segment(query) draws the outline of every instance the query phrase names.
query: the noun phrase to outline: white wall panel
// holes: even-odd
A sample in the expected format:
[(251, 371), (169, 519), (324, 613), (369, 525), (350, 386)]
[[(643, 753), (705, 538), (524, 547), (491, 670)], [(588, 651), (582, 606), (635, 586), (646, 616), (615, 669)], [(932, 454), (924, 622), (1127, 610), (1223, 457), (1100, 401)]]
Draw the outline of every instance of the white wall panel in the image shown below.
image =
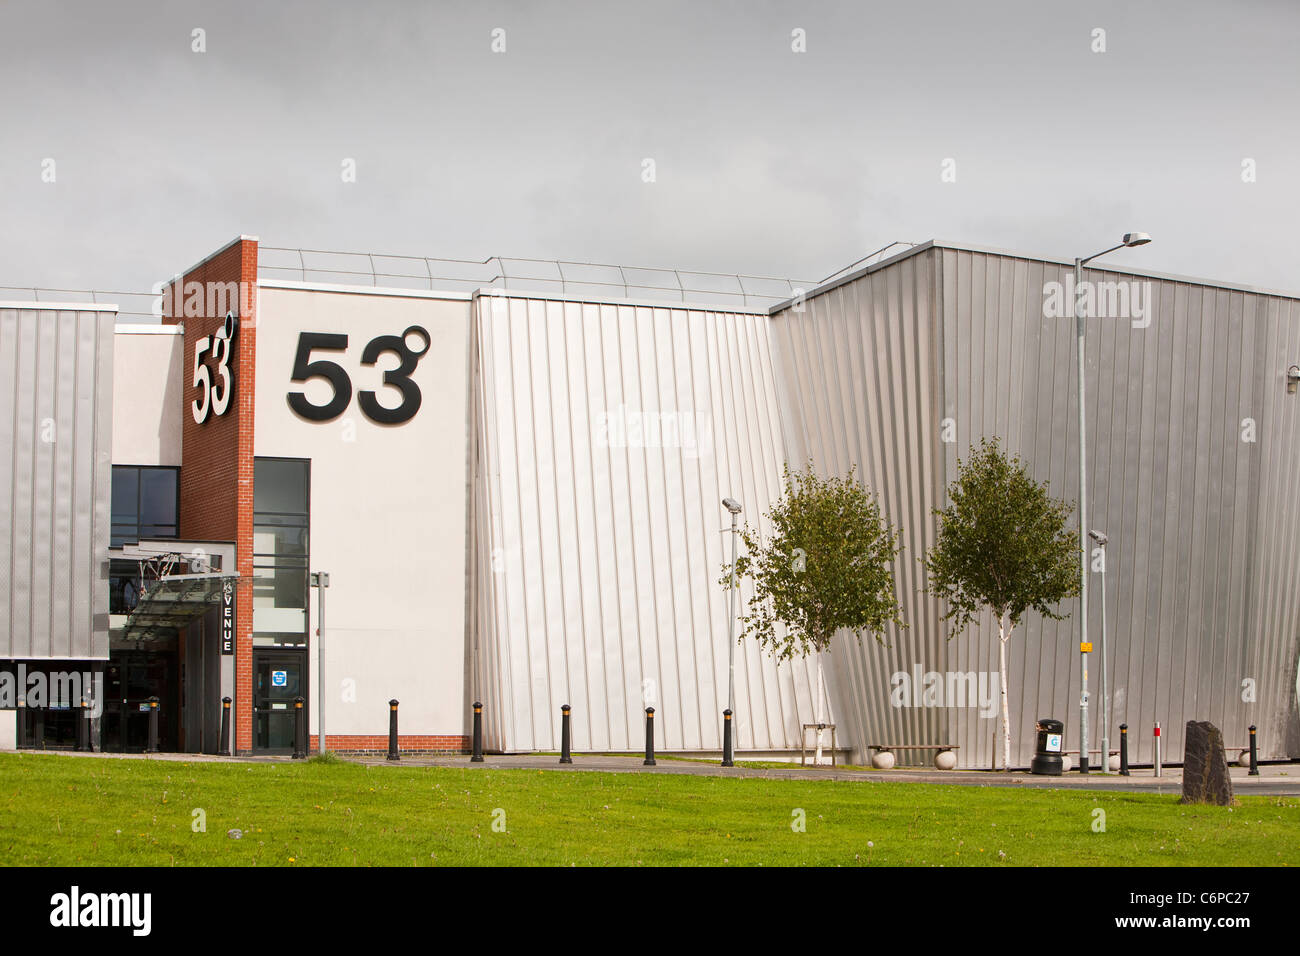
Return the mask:
[[(255, 456), (310, 458), (310, 569), (328, 572), (325, 644), (329, 735), (386, 735), (389, 698), (399, 699), (402, 736), (468, 734), (467, 663), (465, 612), (469, 439), (470, 303), (458, 299), (265, 288), (260, 291), (257, 340)], [(414, 324), (426, 329), (432, 343), (410, 376), (422, 392), (420, 410), (403, 425), (381, 425), (361, 413), (355, 393), (368, 388), (389, 408), (399, 404), (393, 388), (382, 385), (383, 371), (397, 366), (396, 356), (385, 352), (371, 368), (360, 363), (366, 344), (379, 335), (398, 335)], [(313, 355), (342, 365), (355, 390), (349, 407), (333, 422), (308, 421), (289, 408), (286, 393), (302, 389), (313, 403), (324, 404), (331, 390), (321, 378), (295, 385), (290, 379), (302, 332), (344, 333), (350, 336), (346, 352), (316, 351)], [(310, 733), (317, 730), (317, 594), (312, 590), (308, 601), (309, 669), (313, 703), (308, 707)], [(255, 627), (302, 626), (301, 612), (255, 608)]]
[[(731, 494), (746, 504), (745, 518), (756, 523), (779, 491), (783, 444), (765, 315), (493, 295), (476, 299), (477, 426), (475, 623), (487, 747), (510, 750), (558, 748), (561, 704), (572, 704), (575, 749), (636, 751), (644, 742), (644, 705), (655, 705), (658, 747), (670, 750), (719, 749), (727, 688), (727, 597), (718, 580), (729, 546), (729, 518), (719, 502)], [(796, 748), (800, 722), (814, 720), (816, 668), (812, 660), (777, 666), (751, 643), (736, 652), (738, 749)]]
[(182, 413), (189, 414), (188, 406), (183, 400), (183, 337), (177, 326), (118, 326), (114, 333), (112, 453), (115, 464), (181, 466)]

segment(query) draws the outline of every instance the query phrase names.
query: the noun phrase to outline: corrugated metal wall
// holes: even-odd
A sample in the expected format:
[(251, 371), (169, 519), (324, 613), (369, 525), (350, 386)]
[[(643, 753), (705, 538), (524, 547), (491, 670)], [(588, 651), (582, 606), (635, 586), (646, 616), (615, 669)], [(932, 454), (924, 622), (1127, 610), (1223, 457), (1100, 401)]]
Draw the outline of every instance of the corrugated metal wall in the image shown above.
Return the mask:
[[(635, 750), (643, 745), (645, 697), (656, 707), (657, 741), (662, 749), (718, 749), (727, 691), (727, 596), (717, 582), (729, 547), (723, 496), (740, 498), (752, 523), (779, 493), (782, 440), (765, 315), (492, 295), (475, 302), (477, 470), (474, 480), (474, 634), (477, 692), (485, 703), (485, 744), (494, 750), (558, 749), (561, 704), (572, 704), (576, 750)], [(738, 749), (796, 748), (800, 723), (814, 720), (818, 686), (815, 660), (777, 666), (752, 646), (736, 649)], [(661, 433), (655, 438), (642, 414), (660, 416)]]
[[(1167, 754), (1181, 755), (1184, 721), (1207, 718), (1222, 727), (1230, 745), (1245, 744), (1249, 723), (1259, 724), (1261, 751), (1268, 758), (1300, 754), (1296, 706), (1296, 662), (1300, 647), (1300, 396), (1285, 395), (1284, 370), (1300, 358), (1300, 305), (1297, 300), (1151, 278), (1153, 319), (1146, 329), (1122, 319), (1091, 319), (1088, 332), (1089, 524), (1109, 533), (1107, 603), (1114, 726), (1129, 723), (1137, 761), (1151, 760), (1150, 729), (1157, 718), (1165, 727)], [(935, 246), (810, 298), (802, 314), (786, 309), (773, 316), (776, 365), (785, 388), (791, 448), (833, 474), (855, 463), (903, 533), (907, 550), (898, 585), (910, 629), (890, 636), (891, 647), (842, 645), (836, 656), (838, 706), (854, 718), (856, 743), (956, 742), (963, 766), (990, 766), (997, 720), (969, 707), (892, 707), (889, 677), (897, 671), (997, 671), (996, 631), (990, 622), (947, 641), (937, 605), (921, 593), (917, 559), (933, 541), (932, 507), (942, 507), (959, 458), (983, 436), (999, 435), (1056, 494), (1076, 503), (1077, 413), (1074, 401), (1073, 319), (1044, 319), (1044, 284), (1065, 281), (1068, 266)], [(1073, 601), (1063, 622), (1030, 619), (1009, 644), (1013, 762), (1029, 762), (1034, 719), (1053, 715), (1066, 721), (1069, 746), (1078, 746), (1079, 659)], [(1101, 580), (1090, 578), (1089, 616), (1094, 642), (1100, 636)], [(1094, 653), (1089, 677), (1094, 700), (1090, 744), (1099, 745), (1098, 658)], [(1243, 680), (1255, 680), (1257, 701), (1243, 701)], [(1243, 420), (1253, 419), (1256, 441), (1243, 440)], [(945, 442), (944, 419), (952, 419), (955, 441)], [(1125, 278), (1086, 269), (1085, 279)]]
[(1287, 368), (1300, 363), (1300, 301), (1276, 297), (1254, 297), (1249, 303), (1261, 359), (1256, 371), (1261, 386), (1258, 473), (1258, 492), (1250, 500), (1253, 511), (1252, 538), (1255, 544), (1246, 590), (1247, 609), (1246, 632), (1252, 639), (1242, 654), (1242, 670), (1259, 676), (1258, 710), (1248, 713), (1266, 740), (1263, 751), (1269, 755), (1300, 757), (1300, 505), (1300, 395), (1287, 395), (1284, 384)]
[(891, 627), (881, 643), (865, 637), (859, 642), (838, 640), (833, 648), (833, 696), (860, 761), (868, 744), (951, 743), (950, 714), (946, 709), (891, 706), (891, 675), (943, 669), (944, 643), (936, 604), (921, 593), (922, 579), (918, 559), (933, 544), (934, 526), (929, 514), (942, 480), (943, 450), (938, 444), (940, 410), (937, 373), (940, 357), (934, 307), (937, 281), (931, 254), (925, 253), (809, 298), (800, 312), (789, 308), (772, 316), (773, 353), (783, 396), (790, 460), (797, 465), (809, 460), (825, 474), (842, 475), (854, 467), (866, 487), (879, 498), (883, 513), (900, 532), (903, 551), (895, 564), (895, 588), (908, 628)]
[(108, 654), (108, 591), (106, 577), (110, 511), (113, 327), (116, 314), (109, 311), (0, 308), (0, 457), (0, 658), (106, 658)]

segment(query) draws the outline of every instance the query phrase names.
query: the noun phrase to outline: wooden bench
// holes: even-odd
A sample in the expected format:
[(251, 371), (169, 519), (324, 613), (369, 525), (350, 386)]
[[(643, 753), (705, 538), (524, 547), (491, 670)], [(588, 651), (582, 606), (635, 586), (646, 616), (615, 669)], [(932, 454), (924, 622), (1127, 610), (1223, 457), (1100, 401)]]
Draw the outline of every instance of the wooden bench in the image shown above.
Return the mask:
[(939, 756), (943, 753), (960, 749), (959, 745), (869, 745), (869, 749), (873, 750), (880, 754), (891, 753), (895, 751), (920, 750), (925, 751), (936, 751), (935, 762), (937, 769), (949, 769), (938, 766)]
[[(1060, 751), (1060, 753), (1064, 754), (1079, 755), (1079, 750), (1077, 749)], [(1099, 749), (1090, 749), (1089, 752), (1090, 757), (1093, 755), (1099, 755), (1102, 751)], [(1121, 752), (1117, 749), (1108, 750), (1109, 756), (1117, 756)], [(1224, 748), (1229, 751), (1234, 748)]]
[[(801, 765), (806, 765), (806, 751), (807, 733), (809, 729), (814, 729), (820, 732), (827, 729), (831, 731), (831, 766), (836, 766), (836, 725), (832, 723), (806, 723), (802, 725), (801, 738)], [(814, 747), (814, 755), (817, 748)]]

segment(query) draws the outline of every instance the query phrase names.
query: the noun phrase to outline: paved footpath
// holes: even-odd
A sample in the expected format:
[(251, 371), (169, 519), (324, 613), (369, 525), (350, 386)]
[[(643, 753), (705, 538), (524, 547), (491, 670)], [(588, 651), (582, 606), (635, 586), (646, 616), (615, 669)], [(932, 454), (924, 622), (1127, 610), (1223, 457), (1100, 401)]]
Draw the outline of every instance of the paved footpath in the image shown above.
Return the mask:
[[(517, 754), (513, 755), (487, 755), (482, 763), (473, 763), (468, 756), (407, 756), (396, 762), (377, 756), (343, 758), (370, 766), (463, 768), (489, 771), (495, 769), (547, 770), (565, 772), (655, 773), (773, 779), (830, 780), (869, 783), (906, 782), (970, 786), (1100, 790), (1170, 794), (1181, 794), (1181, 768), (1168, 767), (1158, 779), (1150, 768), (1135, 769), (1129, 777), (1112, 774), (1070, 772), (1056, 778), (1025, 773), (963, 770), (945, 771), (903, 768), (883, 772), (827, 766), (745, 767), (722, 768), (717, 763), (659, 757), (655, 767), (643, 767), (643, 757), (574, 754), (574, 763), (561, 765), (556, 755)], [(1260, 765), (1260, 775), (1252, 778), (1244, 767), (1229, 766), (1236, 795), (1300, 796), (1300, 763)], [(23, 750), (25, 756), (57, 755), (83, 759), (140, 759), (164, 761), (266, 763), (292, 762), (289, 757), (223, 757), (195, 754), (113, 754)]]
[[(1165, 768), (1162, 777), (1156, 778), (1151, 768), (1133, 770), (1131, 776), (1071, 772), (1058, 777), (1040, 776), (1022, 772), (952, 771), (900, 768), (884, 772), (825, 766), (777, 768), (722, 767), (716, 763), (659, 757), (653, 768), (643, 766), (643, 757), (574, 754), (574, 764), (560, 765), (556, 755), (487, 755), (482, 763), (471, 763), (468, 757), (405, 757), (395, 763), (380, 757), (357, 758), (362, 762), (373, 765), (450, 767), (634, 773), (651, 772), (707, 776), (724, 776), (773, 779), (826, 780), (879, 783), (888, 782), (934, 783), (969, 786), (995, 786), (1058, 789), (1085, 789), (1178, 794), (1182, 789), (1181, 768)], [(1262, 765), (1258, 777), (1250, 777), (1246, 768), (1230, 767), (1235, 794), (1300, 796), (1300, 763)]]

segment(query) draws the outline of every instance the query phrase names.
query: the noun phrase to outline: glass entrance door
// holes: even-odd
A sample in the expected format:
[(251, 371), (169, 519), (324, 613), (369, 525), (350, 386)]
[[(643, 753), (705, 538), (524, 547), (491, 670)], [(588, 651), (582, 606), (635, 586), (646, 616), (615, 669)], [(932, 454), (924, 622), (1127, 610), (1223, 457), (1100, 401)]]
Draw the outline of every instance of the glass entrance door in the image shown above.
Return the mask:
[(254, 648), (253, 655), (254, 689), (254, 748), (257, 752), (286, 754), (294, 752), (294, 699), (300, 695), (306, 698), (306, 650), (291, 651)]
[(148, 747), (149, 698), (159, 697), (158, 740), (159, 751), (176, 751), (179, 731), (179, 700), (175, 648), (147, 651), (112, 651), (105, 673), (105, 703), (102, 718), (102, 747), (107, 752), (143, 752)]

